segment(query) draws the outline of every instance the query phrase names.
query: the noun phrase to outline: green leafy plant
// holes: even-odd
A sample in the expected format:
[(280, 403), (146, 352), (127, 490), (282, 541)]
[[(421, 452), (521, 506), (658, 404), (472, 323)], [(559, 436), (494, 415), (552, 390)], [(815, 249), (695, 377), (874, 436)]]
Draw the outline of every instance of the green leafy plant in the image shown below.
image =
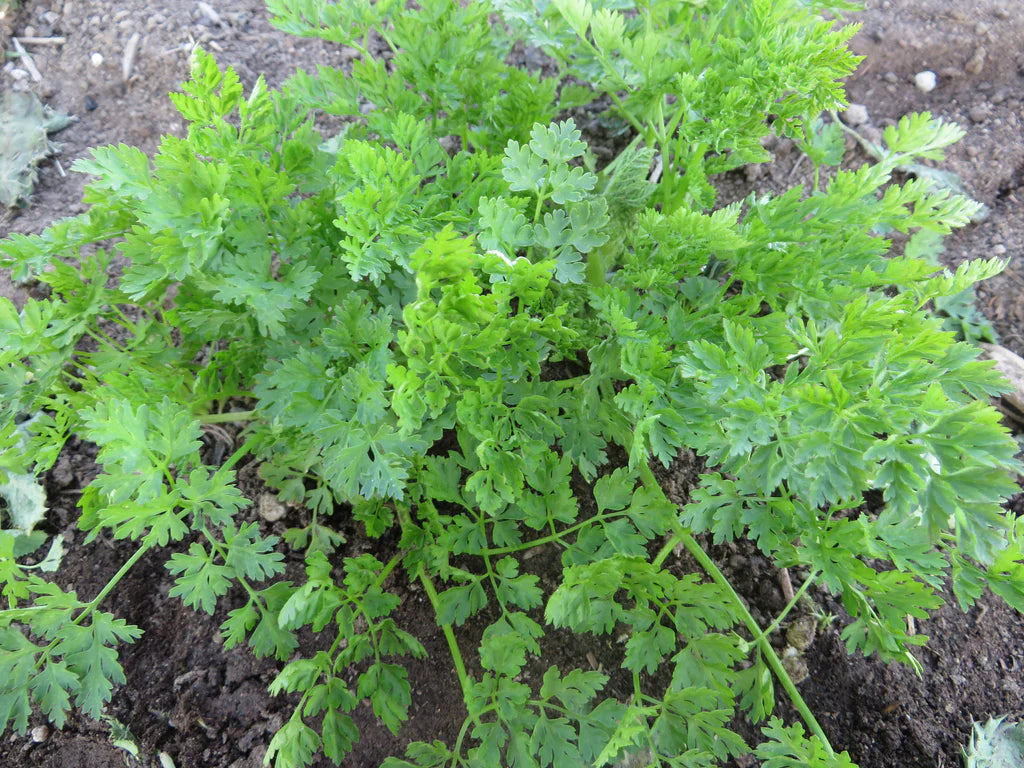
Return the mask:
[[(959, 340), (975, 343), (983, 342), (998, 343), (998, 335), (991, 324), (978, 307), (975, 287), (972, 285), (957, 294), (937, 297), (934, 301), (935, 312), (944, 319), (943, 328), (954, 333)], [(913, 256), (928, 259), (937, 266), (941, 264), (939, 258), (944, 251), (943, 236), (933, 231), (921, 230), (908, 241), (907, 253)]]
[[(604, 766), (626, 757), (661, 766), (710, 766), (752, 751), (768, 767), (853, 765), (832, 747), (768, 639), (812, 584), (839, 596), (849, 615), (841, 631), (848, 650), (915, 664), (906, 616), (926, 617), (950, 571), (956, 600), (968, 607), (986, 586), (1023, 608), (1022, 528), (1000, 506), (1015, 489), (1016, 447), (987, 401), (1004, 383), (973, 347), (955, 340), (928, 308), (1000, 270), (1001, 261), (968, 262), (951, 274), (912, 254), (891, 254), (885, 231), (944, 233), (967, 222), (977, 206), (919, 179), (893, 184), (893, 171), (917, 160), (937, 160), (961, 130), (919, 114), (888, 128), (877, 163), (817, 173), (837, 161), (836, 134), (816, 118), (842, 105), (841, 81), (857, 64), (843, 44), (855, 30), (821, 19), (818, 4), (784, 0), (628, 3), (424, 0), (412, 11), (399, 2), (270, 1), (281, 29), (354, 47), (352, 71), (298, 72), (280, 93), (257, 81), (247, 95), (235, 74), (197, 53), (191, 81), (172, 99), (190, 125), (186, 138), (165, 137), (153, 160), (129, 146), (98, 148), (75, 168), (91, 175), (85, 214), (0, 244), (4, 266), (50, 287), (50, 299), (0, 305), (3, 472), (36, 475), (50, 468), (69, 435), (98, 445), (99, 474), (82, 493), (80, 529), (133, 541), (137, 549), (101, 592), (87, 600), (33, 574), (9, 547), (0, 552), (0, 725), (25, 730), (33, 705), (60, 727), (72, 705), (97, 718), (123, 676), (115, 649), (141, 632), (101, 606), (144, 552), (167, 547), (173, 597), (212, 615), (228, 591), (243, 597), (220, 627), (226, 647), (244, 644), (283, 663), (270, 692), (295, 696), (294, 713), (268, 745), (267, 761), (280, 768), (307, 765), (318, 751), (340, 763), (359, 735), (351, 713), (362, 700), (397, 734), (412, 702), (403, 657), (425, 655), (421, 640), (399, 622), (398, 575), (419, 584), (436, 612), (462, 691), (467, 714), (454, 744), (413, 742), (398, 766)], [(702, 545), (741, 537), (803, 579), (792, 604), (762, 628)], [(716, 208), (713, 176), (767, 158), (759, 141), (772, 131), (797, 139), (816, 165), (814, 187)], [(548, 629), (622, 637), (623, 696), (608, 694), (608, 673), (545, 664)], [(304, 515), (278, 539), (247, 518), (234, 467), (244, 459), (259, 461), (261, 478)], [(585, 108), (633, 134), (622, 152), (602, 167), (567, 110)], [(681, 506), (667, 499), (650, 464), (696, 455), (704, 468)], [(243, 441), (224, 462), (210, 461), (201, 436), (217, 423), (244, 424)], [(338, 517), (354, 519), (380, 549), (348, 557)], [(552, 58), (544, 76), (507, 63), (515, 45), (536, 46)], [(763, 725), (760, 744), (749, 745), (729, 727), (738, 712)], [(803, 724), (772, 718), (776, 684), (792, 700)], [(530, 568), (537, 550), (561, 572), (552, 590)], [(343, 131), (324, 137), (313, 124), (318, 109), (345, 118)], [(486, 624), (474, 650), (458, 629), (469, 621)], [(304, 627), (325, 638), (315, 653), (299, 645)], [(306, 574), (286, 574), (287, 551), (302, 555)], [(26, 414), (27, 448), (9, 451)], [(675, 552), (686, 551), (699, 570), (687, 573)]]

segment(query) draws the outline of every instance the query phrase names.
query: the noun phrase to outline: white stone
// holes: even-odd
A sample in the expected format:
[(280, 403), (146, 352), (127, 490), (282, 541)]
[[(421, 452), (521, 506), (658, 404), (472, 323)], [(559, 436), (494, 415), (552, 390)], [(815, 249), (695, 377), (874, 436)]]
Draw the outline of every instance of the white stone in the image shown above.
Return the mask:
[(867, 107), (861, 104), (851, 103), (843, 113), (844, 121), (850, 126), (855, 127), (867, 124), (870, 120)]
[(258, 500), (258, 512), (261, 518), (268, 522), (275, 522), (283, 518), (287, 513), (287, 508), (273, 493), (262, 493)]
[(928, 93), (934, 90), (937, 84), (937, 75), (932, 71), (927, 70), (919, 72), (915, 76), (914, 81), (917, 88), (924, 93)]
[(90, 60), (91, 64), (95, 67), (101, 67), (104, 61), (104, 58), (102, 54), (98, 52), (93, 52), (90, 56)]

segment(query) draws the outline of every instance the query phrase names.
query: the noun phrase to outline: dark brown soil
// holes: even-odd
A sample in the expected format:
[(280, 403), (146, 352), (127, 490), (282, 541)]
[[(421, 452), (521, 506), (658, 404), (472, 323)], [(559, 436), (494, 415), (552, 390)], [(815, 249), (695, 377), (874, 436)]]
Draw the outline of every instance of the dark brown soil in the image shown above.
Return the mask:
[[(183, 128), (165, 94), (187, 78), (188, 45), (198, 40), (251, 84), (260, 72), (276, 86), (297, 66), (344, 62), (347, 54), (323, 43), (293, 39), (269, 27), (261, 0), (212, 0), (222, 22), (216, 23), (190, 0), (25, 0), (22, 10), (0, 22), (0, 47), (10, 34), (64, 35), (66, 45), (30, 48), (43, 81), (23, 80), (49, 104), (79, 119), (58, 137), (65, 147), (59, 163), (45, 166), (31, 208), (0, 214), (0, 234), (39, 231), (54, 219), (81, 211), (82, 178), (60, 173), (91, 146), (123, 142), (154, 150), (162, 133), (180, 133)], [(1024, 273), (1020, 259), (1024, 252), (1024, 15), (1016, 0), (869, 0), (853, 49), (869, 57), (849, 86), (850, 100), (868, 108), (869, 128), (881, 129), (908, 112), (925, 110), (960, 123), (969, 132), (946, 164), (990, 210), (988, 218), (954, 235), (946, 244), (949, 261), (997, 255), (1014, 258), (1006, 272), (979, 289), (980, 303), (1008, 348), (1024, 355)], [(180, 768), (257, 768), (271, 736), (289, 714), (294, 701), (265, 693), (279, 665), (239, 649), (224, 651), (217, 628), (232, 605), (225, 599), (214, 617), (194, 613), (169, 597), (163, 552), (149, 555), (130, 574), (107, 605), (146, 632), (136, 644), (121, 651), (128, 682), (117, 691), (107, 713), (131, 732), (140, 749), (137, 763), (111, 742), (111, 725), (75, 717), (40, 743), (19, 735), (0, 736), (0, 766), (119, 768), (127, 763), (158, 767), (162, 751)], [(835, 627), (823, 631), (804, 657), (811, 675), (800, 687), (837, 749), (847, 749), (862, 768), (956, 766), (972, 720), (998, 715), (1023, 716), (1024, 621), (999, 601), (988, 596), (966, 616), (950, 605), (917, 626), (932, 639), (917, 655), (924, 670), (920, 679), (910, 670), (846, 655)], [(391, 586), (404, 599), (397, 619), (427, 645), (429, 660), (409, 662), (413, 699), (410, 719), (397, 739), (378, 724), (366, 706), (356, 711), (362, 737), (346, 766), (375, 766), (410, 740), (453, 739), (463, 717), (461, 697), (445, 644), (424, 595), (397, 574)], [(85, 595), (93, 595), (132, 553), (128, 544), (99, 541), (85, 549), (74, 526), (76, 494), (94, 472), (88, 446), (71, 445), (48, 479), (52, 530), (66, 533), (70, 550), (58, 580)], [(757, 554), (738, 547), (714, 552), (762, 621), (784, 605), (776, 573)], [(776, 165), (749, 169), (723, 180), (723, 194), (742, 196), (754, 186), (777, 189), (807, 181), (779, 144)], [(596, 664), (614, 670), (621, 650), (603, 639), (584, 651), (555, 632), (548, 637), (545, 661), (566, 668)], [(142, 38), (129, 82), (122, 81), (121, 60), (125, 46), (136, 31)], [(938, 73), (938, 87), (928, 94), (914, 88), (914, 74), (927, 68)], [(25, 293), (0, 274), (0, 293), (20, 301)], [(467, 650), (476, 642), (480, 629), (469, 626), (461, 638)], [(825, 595), (816, 596), (821, 610), (842, 613)], [(16, 87), (14, 73), (0, 73), (0, 88)], [(89, 61), (95, 51), (104, 57), (97, 67)], [(246, 490), (254, 495), (261, 490), (254, 479)]]

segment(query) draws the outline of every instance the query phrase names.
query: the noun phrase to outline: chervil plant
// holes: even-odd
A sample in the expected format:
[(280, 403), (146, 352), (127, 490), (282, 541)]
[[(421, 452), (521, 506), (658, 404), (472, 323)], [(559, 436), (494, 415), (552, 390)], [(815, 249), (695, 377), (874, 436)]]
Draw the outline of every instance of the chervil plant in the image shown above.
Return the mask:
[[(925, 618), (948, 574), (960, 605), (971, 605), (987, 587), (1024, 608), (1023, 530), (1000, 505), (1014, 491), (1015, 445), (987, 402), (1002, 380), (927, 309), (1001, 269), (999, 261), (968, 262), (952, 274), (892, 245), (880, 232), (943, 233), (968, 221), (974, 205), (922, 180), (892, 183), (894, 168), (941, 157), (960, 129), (920, 114), (887, 129), (879, 161), (839, 171), (842, 135), (817, 117), (842, 105), (841, 81), (857, 63), (843, 45), (853, 32), (816, 15), (828, 4), (780, 0), (490, 2), (270, 0), (281, 29), (346, 45), (359, 54), (349, 71), (298, 72), (280, 93), (258, 81), (246, 96), (235, 74), (198, 52), (191, 81), (172, 100), (190, 125), (186, 138), (165, 137), (154, 159), (129, 146), (98, 148), (75, 168), (91, 175), (85, 214), (0, 244), (3, 266), (49, 287), (51, 297), (16, 307), (0, 299), (0, 466), (5, 474), (44, 473), (71, 435), (97, 445), (101, 471), (81, 495), (81, 530), (134, 541), (137, 550), (98, 595), (81, 597), (37, 575), (13, 532), (0, 534), (0, 725), (24, 731), (35, 706), (60, 728), (72, 705), (97, 718), (123, 676), (116, 649), (140, 636), (105, 600), (143, 553), (166, 547), (173, 596), (210, 615), (229, 591), (244, 598), (221, 625), (224, 642), (282, 662), (270, 692), (294, 694), (294, 713), (269, 744), (266, 760), (279, 768), (307, 765), (319, 751), (338, 764), (359, 736), (350, 713), (362, 699), (397, 734), (412, 702), (403, 657), (424, 655), (422, 640), (396, 622), (392, 575), (401, 570), (430, 598), (461, 685), (467, 716), (455, 742), (412, 743), (398, 766), (602, 766), (634, 754), (657, 766), (711, 766), (752, 751), (768, 767), (853, 765), (832, 748), (769, 641), (787, 612), (761, 628), (700, 542), (749, 538), (779, 566), (804, 575), (797, 598), (814, 586), (839, 596), (849, 615), (841, 633), (849, 650), (914, 664), (907, 616)], [(767, 158), (760, 141), (772, 132), (795, 140), (815, 163), (814, 186), (716, 208), (713, 176)], [(545, 664), (549, 628), (620, 637), (629, 698), (604, 694), (607, 674)], [(233, 468), (252, 460), (283, 501), (308, 511), (280, 540), (246, 519)], [(668, 500), (651, 470), (685, 452), (705, 467), (682, 507)], [(619, 154), (598, 162), (568, 110), (599, 112), (601, 124), (624, 131)], [(338, 518), (355, 519), (368, 537), (399, 541), (394, 556), (347, 556)], [(203, 430), (218, 422), (243, 425), (239, 444), (222, 463), (201, 450)], [(562, 571), (557, 588), (545, 590), (524, 553), (542, 547)], [(527, 44), (550, 57), (542, 75), (509, 64), (511, 51)], [(762, 725), (760, 744), (748, 744), (729, 727), (738, 712)], [(777, 684), (794, 704), (803, 724), (771, 718)], [(343, 117), (344, 130), (324, 136), (313, 121), (320, 111)], [(287, 551), (304, 556), (305, 574), (284, 575)], [(470, 621), (487, 624), (472, 648), (458, 628)], [(303, 627), (324, 637), (314, 653), (298, 644)], [(698, 572), (681, 570), (684, 549)]]

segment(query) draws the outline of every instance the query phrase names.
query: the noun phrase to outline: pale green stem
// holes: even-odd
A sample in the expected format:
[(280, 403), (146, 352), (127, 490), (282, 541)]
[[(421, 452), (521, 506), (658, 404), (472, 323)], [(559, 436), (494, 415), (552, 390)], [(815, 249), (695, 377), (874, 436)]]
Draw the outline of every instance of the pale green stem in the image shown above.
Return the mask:
[(687, 533), (682, 535), (682, 543), (712, 579), (729, 594), (743, 622), (755, 639), (755, 643), (793, 703), (795, 708), (810, 730), (817, 737), (830, 757), (835, 757), (835, 753), (825, 733), (804, 700), (771, 644), (764, 635), (760, 627), (728, 580), (692, 536)]
[[(682, 543), (713, 581), (725, 590), (743, 623), (754, 638), (752, 642), (757, 646), (791, 700), (795, 708), (810, 730), (819, 740), (829, 756), (834, 757), (835, 753), (825, 733), (804, 700), (763, 631), (729, 581), (688, 530), (680, 527), (674, 537), (664, 546), (655, 562), (659, 564), (677, 543)], [(644, 484), (652, 490), (661, 490), (648, 464), (640, 464), (640, 474)], [(800, 591), (805, 591), (807, 581)]]
[[(467, 702), (470, 697), (470, 679), (466, 669), (462, 655), (450, 623), (439, 623), (445, 636), (464, 698)], [(439, 607), (439, 596), (429, 576), (421, 569), (418, 577), (437, 614)]]
[(812, 572), (804, 582), (795, 594), (793, 598), (771, 624), (755, 637), (753, 641), (758, 642), (764, 637), (770, 637), (778, 628), (793, 608), (797, 605), (799, 601), (817, 577), (818, 572)]
[(197, 418), (200, 424), (231, 423), (246, 421), (250, 421), (256, 418), (258, 414), (258, 410), (250, 410), (248, 411), (228, 412), (203, 415)]

